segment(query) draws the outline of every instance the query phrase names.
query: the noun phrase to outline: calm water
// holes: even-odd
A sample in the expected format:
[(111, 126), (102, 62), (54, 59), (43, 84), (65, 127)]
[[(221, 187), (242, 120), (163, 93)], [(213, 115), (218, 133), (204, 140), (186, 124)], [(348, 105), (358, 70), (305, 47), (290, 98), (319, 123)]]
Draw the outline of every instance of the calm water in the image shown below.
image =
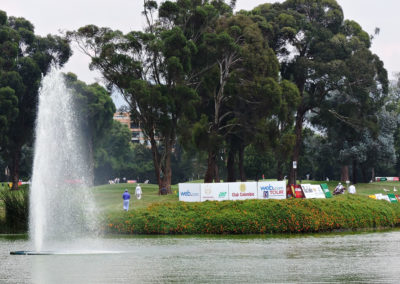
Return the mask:
[(114, 252), (123, 251), (125, 253), (84, 254), (80, 255), (16, 256), (9, 255), (10, 251), (31, 249), (27, 240), (0, 236), (0, 283), (163, 283), (167, 282), (190, 283), (276, 283), (313, 282), (396, 283), (400, 282), (400, 231), (393, 232), (352, 234), (337, 234), (318, 236), (276, 237), (125, 237), (104, 239), (101, 249)]

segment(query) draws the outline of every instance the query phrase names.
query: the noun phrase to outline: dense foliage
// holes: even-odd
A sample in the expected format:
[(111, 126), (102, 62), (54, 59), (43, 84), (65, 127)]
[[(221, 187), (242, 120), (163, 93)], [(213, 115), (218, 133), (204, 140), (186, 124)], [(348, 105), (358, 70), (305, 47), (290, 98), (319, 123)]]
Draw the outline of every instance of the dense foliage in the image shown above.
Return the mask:
[[(10, 191), (7, 186), (0, 186), (0, 208), (3, 207), (5, 219), (0, 218), (0, 233), (24, 233), (28, 230), (29, 194), (29, 190), (27, 185), (23, 185), (25, 186), (20, 186), (19, 190)], [(4, 221), (4, 224), (1, 223)]]
[[(51, 61), (62, 66), (70, 56), (68, 41), (74, 41), (91, 59), (90, 68), (100, 70), (108, 90), (96, 84), (86, 85), (71, 74), (66, 75), (67, 80), (85, 106), (81, 112), (87, 125), (91, 163), (96, 183), (103, 183), (114, 177), (157, 181), (159, 188), (179, 182), (201, 177), (207, 182), (229, 181), (266, 178), (288, 178), (290, 182), (308, 175), (313, 178), (369, 181), (376, 175), (399, 175), (400, 166), (399, 125), (399, 83), (389, 86), (388, 77), (382, 61), (370, 49), (373, 37), (367, 34), (357, 22), (344, 18), (343, 10), (335, 0), (288, 0), (278, 3), (261, 5), (251, 10), (234, 13), (235, 1), (213, 0), (196, 0), (156, 1), (144, 0), (143, 14), (146, 25), (142, 31), (133, 30), (127, 33), (90, 24), (66, 33), (66, 38), (51, 36), (44, 38), (35, 35), (33, 25), (24, 19), (8, 17), (4, 12), (0, 13), (0, 153), (0, 168), (9, 165), (14, 180), (20, 171), (28, 176), (33, 125), (36, 113), (36, 101), (41, 78), (48, 71)], [(112, 122), (111, 116), (115, 109), (109, 96), (109, 92), (119, 92), (126, 99), (133, 123), (139, 124), (151, 148), (130, 144), (129, 130)], [(293, 161), (297, 162), (297, 172), (293, 168)]]
[(8, 17), (5, 12), (0, 11), (0, 154), (9, 167), (11, 176), (13, 181), (13, 189), (17, 188), (21, 163), (21, 154), (23, 146), (29, 146), (32, 142), (39, 88), (42, 77), (47, 73), (52, 65), (57, 66), (61, 66), (66, 63), (71, 54), (71, 50), (67, 41), (59, 36), (52, 36), (42, 37), (34, 34), (34, 25), (24, 18)]

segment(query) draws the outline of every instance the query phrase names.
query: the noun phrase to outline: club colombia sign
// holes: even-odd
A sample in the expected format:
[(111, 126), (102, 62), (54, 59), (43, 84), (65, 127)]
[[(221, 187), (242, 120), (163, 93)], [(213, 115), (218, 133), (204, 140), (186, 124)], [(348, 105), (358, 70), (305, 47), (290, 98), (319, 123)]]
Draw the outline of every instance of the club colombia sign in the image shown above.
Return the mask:
[(241, 183), (243, 182), (236, 182), (234, 183), (228, 183), (229, 187), (229, 200), (237, 200), (256, 199), (257, 197), (257, 182), (247, 182)]
[(268, 181), (266, 182), (258, 182), (258, 186), (257, 184), (258, 190), (258, 199), (286, 199), (286, 185), (285, 181)]

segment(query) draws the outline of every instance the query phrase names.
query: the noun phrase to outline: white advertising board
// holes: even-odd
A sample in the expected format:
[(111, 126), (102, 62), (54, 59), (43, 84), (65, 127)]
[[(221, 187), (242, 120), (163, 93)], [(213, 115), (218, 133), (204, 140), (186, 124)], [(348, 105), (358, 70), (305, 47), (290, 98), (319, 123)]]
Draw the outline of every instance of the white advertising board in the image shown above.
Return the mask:
[(237, 182), (233, 183), (228, 183), (229, 189), (229, 200), (240, 200), (253, 199), (257, 199), (257, 182)]
[(303, 191), (306, 198), (326, 198), (325, 194), (320, 185), (302, 184), (301, 183), (301, 187)]
[(179, 201), (190, 202), (200, 202), (201, 200), (200, 195), (201, 197), (201, 184), (197, 183), (180, 183), (179, 186)]
[(208, 183), (206, 184), (201, 184), (201, 201), (208, 201), (206, 200), (213, 201), (219, 201), (228, 200), (228, 192), (229, 190), (228, 183)]
[(257, 188), (258, 194), (258, 199), (286, 199), (286, 182), (284, 181), (265, 181), (261, 182), (258, 182)]

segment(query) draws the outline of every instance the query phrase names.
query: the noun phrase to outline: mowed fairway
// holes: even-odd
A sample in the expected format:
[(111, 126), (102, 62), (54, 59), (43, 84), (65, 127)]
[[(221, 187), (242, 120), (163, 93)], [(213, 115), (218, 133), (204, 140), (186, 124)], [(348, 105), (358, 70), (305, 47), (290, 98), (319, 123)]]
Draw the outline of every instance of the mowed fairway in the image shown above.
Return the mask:
[(158, 186), (153, 184), (140, 184), (143, 194), (140, 200), (137, 199), (135, 193), (136, 184), (131, 184), (121, 183), (119, 184), (110, 184), (94, 187), (93, 191), (96, 204), (104, 213), (111, 213), (120, 211), (124, 210), (122, 208), (123, 199), (122, 201), (122, 195), (125, 189), (127, 189), (131, 195), (130, 204), (130, 210), (133, 210), (141, 208), (145, 208), (153, 203), (166, 202), (178, 202), (178, 194), (177, 196), (178, 186), (176, 185), (172, 187), (173, 194), (165, 195), (158, 195)]

